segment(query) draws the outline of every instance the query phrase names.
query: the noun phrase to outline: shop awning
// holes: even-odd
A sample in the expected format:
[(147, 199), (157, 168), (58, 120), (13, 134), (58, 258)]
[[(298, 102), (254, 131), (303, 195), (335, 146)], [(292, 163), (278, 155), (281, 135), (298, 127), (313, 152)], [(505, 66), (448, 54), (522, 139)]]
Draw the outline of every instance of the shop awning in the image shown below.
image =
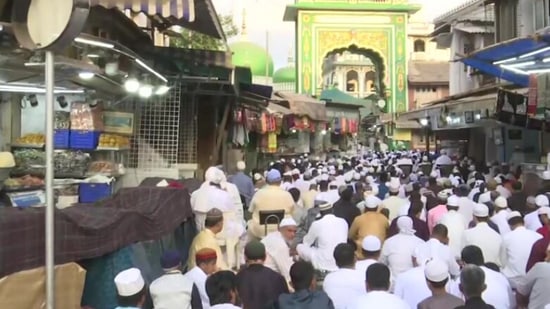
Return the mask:
[(275, 92), (272, 98), (272, 101), (278, 101), (282, 104), (288, 105), (288, 108), (291, 110), (293, 114), (300, 116), (307, 116), (313, 120), (322, 121), (327, 121), (326, 108), (324, 102), (318, 100), (307, 95), (284, 92)]
[(292, 114), (292, 111), (289, 109), (282, 106), (278, 104), (272, 103), (268, 103), (268, 105), (266, 109), (268, 113), (273, 114), (288, 115)]
[(149, 16), (155, 16), (157, 15), (166, 18), (182, 19), (188, 22), (195, 22), (195, 0), (90, 0), (90, 6), (102, 6), (106, 8), (117, 8), (121, 10), (130, 10), (137, 13), (140, 12), (148, 15)]
[(526, 87), (529, 85), (529, 75), (547, 72), (550, 72), (550, 34), (545, 33), (521, 38), (517, 38), (497, 44), (475, 52), (459, 60), (465, 64), (486, 74), (509, 81), (519, 86)]

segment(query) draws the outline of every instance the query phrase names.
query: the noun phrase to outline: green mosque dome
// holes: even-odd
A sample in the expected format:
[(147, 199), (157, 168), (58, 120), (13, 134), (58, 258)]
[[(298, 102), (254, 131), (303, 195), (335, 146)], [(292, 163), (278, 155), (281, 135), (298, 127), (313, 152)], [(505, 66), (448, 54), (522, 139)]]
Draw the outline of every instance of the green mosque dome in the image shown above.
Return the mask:
[(294, 83), (296, 80), (296, 68), (293, 66), (288, 66), (278, 69), (273, 75), (273, 83)]
[[(236, 66), (249, 67), (253, 76), (266, 76), (270, 77), (273, 76), (274, 66), (273, 60), (263, 47), (250, 42), (243, 41), (234, 43), (229, 46), (231, 51), (233, 52), (232, 59), (233, 65)], [(266, 66), (268, 71), (266, 75)]]

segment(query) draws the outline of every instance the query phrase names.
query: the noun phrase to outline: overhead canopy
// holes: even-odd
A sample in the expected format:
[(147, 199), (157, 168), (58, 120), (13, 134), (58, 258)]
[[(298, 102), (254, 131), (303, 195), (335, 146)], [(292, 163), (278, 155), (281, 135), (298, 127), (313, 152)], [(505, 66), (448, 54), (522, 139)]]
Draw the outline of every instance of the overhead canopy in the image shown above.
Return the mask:
[(141, 12), (151, 16), (157, 15), (166, 18), (171, 18), (182, 19), (188, 22), (192, 22), (195, 21), (195, 13), (194, 0), (90, 0), (90, 6), (102, 6), (110, 9), (113, 8), (117, 8), (121, 10), (130, 10), (134, 12)]
[(509, 81), (520, 86), (525, 87), (529, 86), (529, 75), (550, 71), (550, 34), (538, 34), (538, 35), (514, 39), (491, 46), (473, 53), (464, 58), (460, 59), (463, 63), (476, 69), (486, 74)]
[(289, 109), (282, 106), (278, 104), (272, 103), (268, 103), (268, 105), (266, 109), (268, 113), (273, 114), (288, 115), (292, 114), (292, 111)]
[(306, 116), (314, 120), (321, 121), (325, 121), (327, 120), (325, 104), (321, 101), (315, 99), (307, 95), (284, 92), (275, 92), (272, 97), (272, 101), (277, 103), (285, 105), (291, 110), (293, 114), (300, 116)]
[(336, 88), (332, 88), (330, 89), (326, 89), (322, 91), (320, 95), (320, 99), (325, 101), (327, 103), (333, 103), (351, 106), (352, 107), (365, 107), (371, 103), (369, 100), (361, 99), (357, 98), (342, 91)]

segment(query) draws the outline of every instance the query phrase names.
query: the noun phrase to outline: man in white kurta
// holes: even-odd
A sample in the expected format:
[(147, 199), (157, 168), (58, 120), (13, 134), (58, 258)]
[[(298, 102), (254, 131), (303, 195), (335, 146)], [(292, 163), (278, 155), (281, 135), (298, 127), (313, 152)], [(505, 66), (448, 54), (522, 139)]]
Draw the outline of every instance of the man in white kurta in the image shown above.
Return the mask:
[(365, 285), (365, 273), (359, 271), (355, 269), (355, 252), (354, 247), (346, 243), (342, 243), (337, 246), (334, 251), (334, 255), (338, 269), (335, 271), (328, 274), (325, 278), (323, 284), (323, 289), (334, 303), (335, 309), (344, 309), (357, 298), (366, 294)]
[(465, 219), (458, 211), (458, 198), (454, 195), (447, 198), (447, 206), (448, 212), (442, 216), (438, 223), (440, 223), (446, 226), (448, 230), (449, 244), (451, 251), (456, 258), (460, 257), (462, 246), (461, 242), (462, 240), (462, 235), (468, 224)]
[(303, 243), (297, 246), (297, 251), (300, 257), (304, 260), (311, 262), (316, 269), (326, 271), (333, 271), (338, 269), (333, 256), (334, 249), (338, 244), (347, 242), (348, 230), (348, 225), (345, 220), (337, 217), (332, 213), (332, 204), (328, 203), (319, 206), (321, 218), (313, 222), (308, 232), (303, 239)]
[(263, 265), (279, 273), (290, 283), (290, 267), (294, 264), (293, 256), (291, 255), (289, 246), (295, 238), (297, 230), (297, 223), (291, 218), (284, 218), (279, 225), (279, 230), (268, 234), (261, 242), (264, 244), (266, 251), (266, 259)]
[(217, 254), (215, 250), (209, 248), (205, 248), (196, 252), (194, 256), (194, 262), (195, 266), (187, 271), (188, 272), (183, 275), (194, 283), (198, 290), (200, 295), (203, 309), (210, 309), (210, 303), (209, 298), (207, 294), (205, 285), (207, 277), (218, 270), (217, 261)]
[(170, 250), (163, 253), (160, 263), (164, 271), (163, 275), (152, 282), (149, 288), (151, 296), (155, 309), (189, 309), (198, 307), (201, 303), (200, 293), (197, 287), (191, 279), (182, 275), (181, 270), (182, 261), (179, 252), (175, 250)]
[(543, 236), (538, 233), (525, 228), (523, 219), (518, 211), (514, 211), (509, 214), (507, 218), (512, 230), (512, 231), (503, 236), (503, 240), (501, 254), (501, 259), (503, 268), (502, 273), (509, 279), (512, 288), (516, 288), (526, 274), (526, 267), (533, 244)]
[(205, 173), (205, 181), (200, 188), (192, 193), (190, 202), (195, 216), (195, 222), (197, 231), (202, 231), (204, 228), (204, 222), (206, 218), (206, 213), (213, 208), (217, 208), (224, 213), (233, 209), (234, 205), (233, 201), (229, 193), (223, 189), (221, 185), (224, 179), (223, 173), (217, 167), (209, 167)]
[(438, 259), (443, 261), (447, 264), (450, 274), (455, 278), (459, 276), (460, 272), (460, 268), (454, 255), (448, 245), (448, 230), (446, 226), (442, 224), (436, 224), (432, 231), (431, 238), (427, 241), (416, 248), (414, 254), (415, 259), (419, 261), (415, 262), (419, 264), (422, 261), (427, 261), (431, 259)]
[(479, 247), (482, 250), (485, 262), (490, 262), (500, 266), (501, 265), (500, 256), (500, 252), (502, 241), (501, 235), (491, 228), (488, 224), (489, 211), (487, 206), (483, 204), (476, 204), (473, 213), (476, 226), (466, 230), (463, 233), (461, 241), (463, 248), (471, 245)]
[(416, 236), (413, 227), (413, 223), (411, 218), (407, 216), (402, 216), (397, 219), (397, 225), (399, 233), (387, 239), (384, 243), (381, 254), (380, 261), (388, 266), (393, 276), (397, 276), (402, 273), (412, 268), (413, 268), (412, 258), (414, 250), (420, 245), (424, 243), (424, 241)]
[(491, 221), (498, 226), (499, 232), (502, 237), (511, 231), (510, 227), (508, 224), (507, 217), (510, 212), (508, 206), (507, 199), (500, 196), (496, 198), (494, 203), (495, 207), (495, 214), (491, 217)]

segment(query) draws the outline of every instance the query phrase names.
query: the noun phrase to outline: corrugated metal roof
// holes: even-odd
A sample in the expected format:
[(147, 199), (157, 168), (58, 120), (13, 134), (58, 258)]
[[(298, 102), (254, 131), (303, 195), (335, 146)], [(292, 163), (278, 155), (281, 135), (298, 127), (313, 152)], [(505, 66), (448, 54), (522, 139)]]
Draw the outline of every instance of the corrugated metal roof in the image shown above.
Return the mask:
[(494, 33), (494, 27), (492, 26), (474, 25), (458, 24), (454, 26), (454, 29), (464, 32), (474, 34), (490, 33)]
[(450, 66), (449, 62), (416, 61), (409, 61), (408, 70), (408, 79), (410, 83), (449, 83), (449, 70)]

